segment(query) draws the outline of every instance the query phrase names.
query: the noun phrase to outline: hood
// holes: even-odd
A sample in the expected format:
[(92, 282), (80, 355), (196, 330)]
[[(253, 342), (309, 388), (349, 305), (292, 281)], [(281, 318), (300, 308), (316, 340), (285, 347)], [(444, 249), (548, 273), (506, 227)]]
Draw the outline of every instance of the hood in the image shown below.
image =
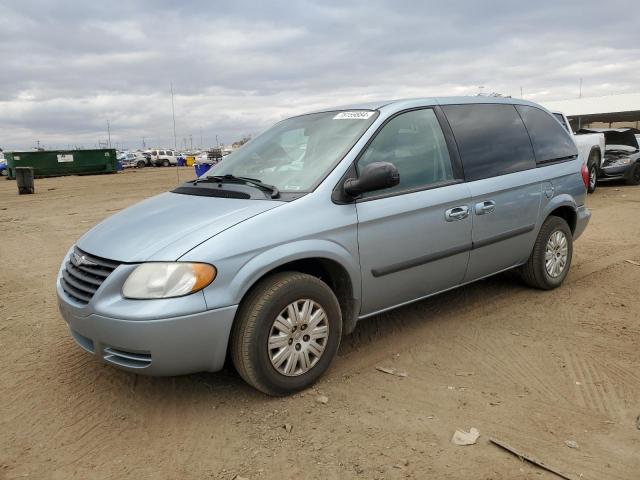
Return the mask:
[(252, 200), (204, 197), (171, 193), (163, 193), (132, 206), (106, 219), (87, 232), (76, 244), (79, 248), (93, 255), (122, 262), (139, 262), (151, 260), (174, 261), (199, 244), (227, 229), (245, 220), (283, 204), (281, 202), (270, 200)]
[(606, 149), (615, 148), (620, 146), (625, 147), (629, 147), (634, 150), (638, 150), (639, 148), (638, 139), (634, 133), (635, 129), (621, 128), (623, 129), (582, 129), (578, 132), (593, 133), (603, 133), (605, 138), (605, 143)]

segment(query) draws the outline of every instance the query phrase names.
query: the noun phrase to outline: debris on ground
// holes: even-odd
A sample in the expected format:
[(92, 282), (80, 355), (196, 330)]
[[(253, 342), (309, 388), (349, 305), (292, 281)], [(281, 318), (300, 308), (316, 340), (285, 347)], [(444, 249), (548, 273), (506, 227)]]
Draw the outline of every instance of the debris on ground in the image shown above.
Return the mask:
[(288, 423), (285, 423), (283, 426), (283, 427), (287, 433), (290, 433), (292, 430), (292, 425)]
[(407, 377), (408, 375), (406, 372), (400, 371), (393, 368), (390, 368), (378, 366), (375, 369), (381, 372), (400, 377)]
[(625, 260), (625, 262), (626, 262), (633, 265), (638, 266), (640, 266), (640, 262), (639, 262), (632, 260)]
[(638, 415), (638, 417), (636, 419), (636, 427), (639, 431), (640, 429), (640, 415)]
[(452, 438), (452, 442), (457, 445), (462, 446), (466, 446), (475, 444), (480, 435), (478, 430), (472, 426), (468, 432), (463, 430), (456, 430)]
[(578, 449), (579, 447), (576, 441), (572, 440), (566, 440), (565, 443), (567, 447), (574, 449)]
[(324, 395), (320, 395), (316, 397), (315, 402), (321, 404), (327, 404), (329, 400), (330, 399), (326, 396)]
[(474, 372), (473, 372), (460, 371), (455, 373), (456, 376), (473, 376), (474, 374)]
[(500, 440), (493, 438), (489, 438), (489, 441), (495, 445), (517, 456), (521, 461), (525, 460), (545, 470), (555, 474), (560, 477), (566, 480), (574, 480), (573, 478), (563, 473), (556, 468), (550, 466), (528, 454), (523, 453), (517, 450), (513, 447), (506, 443)]

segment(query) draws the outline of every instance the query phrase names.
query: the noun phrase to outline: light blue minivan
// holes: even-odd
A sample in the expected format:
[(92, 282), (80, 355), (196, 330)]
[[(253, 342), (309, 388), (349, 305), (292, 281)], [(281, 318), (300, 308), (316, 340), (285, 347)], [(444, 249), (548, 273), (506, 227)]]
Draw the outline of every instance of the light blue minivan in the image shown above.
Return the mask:
[(221, 369), (228, 356), (247, 383), (270, 395), (283, 395), (308, 387), (328, 368), (337, 351), (342, 335), (352, 332), (359, 320), (516, 267), (527, 284), (544, 290), (560, 286), (570, 269), (573, 242), (584, 230), (591, 215), (585, 204), (588, 176), (570, 135), (547, 110), (531, 102), (506, 98), (462, 97), (402, 100), (336, 108), (289, 118), (272, 127), (197, 179), (117, 213), (88, 231), (65, 256), (56, 282), (60, 309), (77, 344), (103, 361), (129, 371), (153, 375), (172, 375)]

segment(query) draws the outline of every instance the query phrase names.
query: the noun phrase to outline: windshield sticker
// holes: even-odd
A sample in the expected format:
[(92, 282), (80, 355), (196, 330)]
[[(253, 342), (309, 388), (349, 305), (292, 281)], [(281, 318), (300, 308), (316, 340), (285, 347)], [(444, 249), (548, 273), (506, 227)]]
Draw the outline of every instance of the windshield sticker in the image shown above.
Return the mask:
[(336, 119), (367, 119), (374, 115), (375, 112), (369, 111), (346, 111), (340, 113), (333, 117), (334, 121)]

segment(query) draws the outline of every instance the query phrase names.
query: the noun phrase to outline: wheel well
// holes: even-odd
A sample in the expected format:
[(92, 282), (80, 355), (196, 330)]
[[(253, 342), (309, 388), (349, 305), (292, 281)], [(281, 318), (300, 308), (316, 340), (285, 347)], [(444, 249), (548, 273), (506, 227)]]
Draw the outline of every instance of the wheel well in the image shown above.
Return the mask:
[(352, 332), (355, 327), (357, 313), (355, 304), (351, 279), (346, 269), (339, 263), (331, 259), (313, 257), (297, 260), (286, 263), (275, 268), (266, 273), (255, 282), (254, 285), (267, 276), (277, 272), (292, 271), (308, 274), (318, 278), (329, 286), (335, 295), (339, 303), (341, 309), (343, 322), (343, 333), (347, 334)]
[(590, 165), (595, 159), (596, 161), (596, 166), (599, 170), (600, 166), (600, 160), (602, 156), (599, 148), (597, 147), (592, 147), (590, 151), (589, 156), (587, 160), (587, 166), (590, 167)]
[(557, 208), (550, 213), (549, 216), (556, 216), (562, 218), (566, 221), (569, 226), (572, 233), (573, 234), (575, 230), (577, 218), (577, 214), (574, 209), (568, 206), (563, 206)]

